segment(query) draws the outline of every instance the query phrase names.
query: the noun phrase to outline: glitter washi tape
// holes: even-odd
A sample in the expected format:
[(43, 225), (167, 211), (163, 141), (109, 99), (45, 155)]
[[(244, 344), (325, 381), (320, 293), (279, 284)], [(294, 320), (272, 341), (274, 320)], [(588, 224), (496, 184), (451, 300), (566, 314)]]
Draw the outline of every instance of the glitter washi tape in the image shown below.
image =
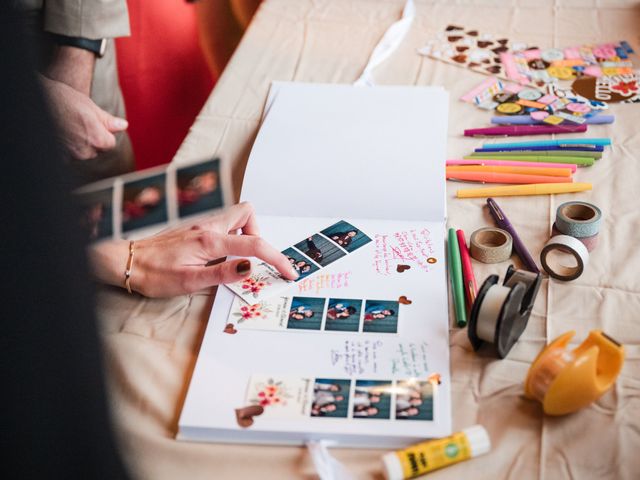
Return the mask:
[(498, 228), (488, 227), (477, 230), (471, 235), (470, 242), (470, 253), (473, 258), (484, 263), (497, 263), (505, 261), (510, 258), (513, 246), (513, 240), (511, 235), (506, 231)]
[[(577, 279), (581, 276), (589, 261), (589, 253), (585, 245), (576, 238), (566, 235), (559, 235), (550, 238), (541, 251), (540, 258), (542, 266), (545, 271), (551, 277), (561, 281), (569, 281)], [(573, 257), (575, 261), (575, 265), (567, 265), (560, 257), (555, 254), (562, 251), (564, 258), (568, 255)]]
[(558, 230), (563, 234), (578, 238), (584, 238), (593, 236), (598, 234), (602, 218), (602, 214), (600, 209), (594, 205), (586, 202), (576, 201), (562, 203), (557, 209), (555, 224)]
[[(588, 237), (576, 238), (583, 243), (589, 252), (592, 252), (597, 246), (598, 242), (599, 234), (596, 234)], [(552, 236), (563, 235), (563, 233), (557, 227), (555, 222), (552, 227)]]

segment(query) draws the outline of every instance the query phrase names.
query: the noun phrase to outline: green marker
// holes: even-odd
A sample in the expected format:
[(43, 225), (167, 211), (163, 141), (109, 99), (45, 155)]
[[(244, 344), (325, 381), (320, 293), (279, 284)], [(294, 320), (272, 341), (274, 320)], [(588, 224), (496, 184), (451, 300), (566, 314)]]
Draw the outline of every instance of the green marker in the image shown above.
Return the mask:
[(454, 303), (454, 309), (458, 327), (465, 327), (467, 323), (467, 319), (465, 307), (464, 292), (461, 260), (458, 241), (455, 229), (451, 228), (448, 231), (448, 243), (447, 241), (449, 274), (452, 288), (452, 295)]
[(575, 164), (581, 167), (592, 166), (595, 162), (593, 158), (585, 157), (557, 156), (546, 156), (524, 155), (520, 156), (511, 154), (503, 156), (502, 155), (484, 154), (473, 154), (462, 157), (465, 159), (493, 159), (519, 161), (557, 163), (562, 163)]

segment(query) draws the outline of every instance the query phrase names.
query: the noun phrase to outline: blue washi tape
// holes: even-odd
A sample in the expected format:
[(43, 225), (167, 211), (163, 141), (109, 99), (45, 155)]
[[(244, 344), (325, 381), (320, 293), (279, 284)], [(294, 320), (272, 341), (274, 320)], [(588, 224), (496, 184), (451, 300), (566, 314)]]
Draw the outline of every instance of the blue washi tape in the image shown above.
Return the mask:
[(561, 204), (557, 210), (555, 225), (557, 229), (563, 234), (578, 238), (590, 237), (599, 233), (602, 216), (601, 210), (594, 205), (586, 202), (574, 201)]

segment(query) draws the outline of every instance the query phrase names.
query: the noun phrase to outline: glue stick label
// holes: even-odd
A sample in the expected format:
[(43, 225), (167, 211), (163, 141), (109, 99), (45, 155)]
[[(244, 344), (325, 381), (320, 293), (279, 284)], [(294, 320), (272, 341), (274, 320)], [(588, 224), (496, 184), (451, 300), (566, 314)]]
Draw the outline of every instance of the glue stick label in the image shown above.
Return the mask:
[(402, 467), (405, 479), (413, 478), (443, 467), (471, 458), (471, 449), (467, 438), (465, 434), (461, 432), (446, 438), (421, 443), (409, 448), (396, 453), (400, 460)]

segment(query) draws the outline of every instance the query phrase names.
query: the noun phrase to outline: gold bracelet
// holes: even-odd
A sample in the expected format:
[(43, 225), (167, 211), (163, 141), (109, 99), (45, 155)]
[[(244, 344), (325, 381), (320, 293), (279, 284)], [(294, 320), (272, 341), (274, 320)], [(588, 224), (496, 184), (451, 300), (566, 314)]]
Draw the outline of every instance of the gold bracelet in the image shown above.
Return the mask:
[(133, 294), (130, 283), (131, 277), (133, 264), (134, 252), (134, 241), (130, 241), (129, 246), (129, 254), (127, 263), (124, 275), (125, 275), (125, 279), (124, 283), (127, 290), (129, 294)]

